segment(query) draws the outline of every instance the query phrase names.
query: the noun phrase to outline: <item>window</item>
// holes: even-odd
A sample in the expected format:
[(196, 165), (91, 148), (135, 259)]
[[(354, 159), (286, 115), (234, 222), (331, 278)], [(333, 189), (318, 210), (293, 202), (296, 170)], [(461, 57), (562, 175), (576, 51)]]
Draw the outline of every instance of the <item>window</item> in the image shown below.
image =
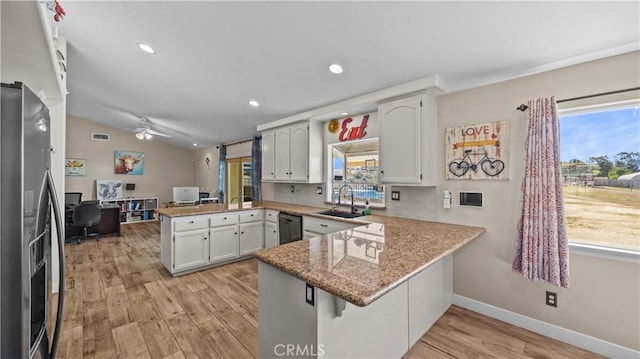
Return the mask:
[(635, 251), (640, 251), (640, 106), (636, 106), (616, 107), (612, 106), (586, 111), (571, 110), (561, 111), (560, 122), (560, 135), (564, 201), (569, 242), (611, 248)]
[(341, 203), (350, 203), (350, 192), (348, 188), (343, 186), (349, 186), (353, 192), (355, 204), (363, 205), (367, 199), (372, 205), (384, 205), (384, 186), (379, 185), (378, 171), (378, 139), (371, 139), (360, 141), (351, 141), (344, 143), (329, 145), (329, 150), (331, 161), (331, 167), (329, 173), (330, 177), (327, 183), (327, 200), (332, 202), (332, 198), (337, 199), (338, 190), (340, 193)]

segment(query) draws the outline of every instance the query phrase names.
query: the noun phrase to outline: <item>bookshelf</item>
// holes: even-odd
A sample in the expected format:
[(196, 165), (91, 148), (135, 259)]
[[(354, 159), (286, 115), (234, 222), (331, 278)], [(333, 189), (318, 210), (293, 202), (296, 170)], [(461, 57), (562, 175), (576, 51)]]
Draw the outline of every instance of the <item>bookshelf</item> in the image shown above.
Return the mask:
[(158, 206), (158, 197), (129, 197), (129, 198), (107, 201), (103, 201), (100, 203), (114, 203), (120, 206), (120, 222), (123, 224), (139, 222), (152, 221), (157, 220), (156, 210)]

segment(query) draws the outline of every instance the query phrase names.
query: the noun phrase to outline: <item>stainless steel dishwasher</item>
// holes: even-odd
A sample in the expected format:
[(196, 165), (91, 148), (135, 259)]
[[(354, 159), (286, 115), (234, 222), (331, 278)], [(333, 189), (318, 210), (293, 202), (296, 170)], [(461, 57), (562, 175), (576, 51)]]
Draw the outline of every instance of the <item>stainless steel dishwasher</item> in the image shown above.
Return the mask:
[(303, 239), (302, 238), (302, 217), (298, 215), (289, 214), (280, 212), (278, 216), (279, 220), (279, 243), (280, 245)]

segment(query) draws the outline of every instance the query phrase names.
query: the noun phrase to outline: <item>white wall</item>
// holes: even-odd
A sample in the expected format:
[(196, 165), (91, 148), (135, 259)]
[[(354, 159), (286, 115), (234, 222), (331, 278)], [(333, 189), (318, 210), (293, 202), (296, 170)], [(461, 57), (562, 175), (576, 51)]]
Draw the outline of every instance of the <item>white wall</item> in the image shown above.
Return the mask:
[[(194, 152), (194, 178), (195, 182), (194, 185), (199, 187), (201, 192), (209, 192), (214, 194), (217, 193), (219, 178), (219, 146), (214, 146), (209, 148), (199, 149)], [(207, 166), (207, 157), (209, 159), (209, 163)]]
[[(82, 200), (96, 199), (96, 179), (119, 179), (126, 183), (136, 183), (136, 190), (131, 193), (135, 197), (153, 196), (159, 198), (160, 203), (172, 200), (172, 187), (177, 186), (194, 186), (194, 152), (156, 140), (138, 140), (132, 132), (105, 126), (92, 121), (74, 116), (68, 114), (66, 126), (66, 158), (78, 158), (86, 160), (86, 176), (66, 176), (66, 192), (83, 192)], [(126, 175), (114, 173), (114, 153), (116, 151), (129, 151), (144, 152), (144, 167), (142, 175)], [(110, 141), (95, 141), (91, 139), (91, 133), (105, 133), (111, 136)], [(125, 196), (129, 195), (129, 191), (122, 191)]]
[[(481, 226), (487, 228), (487, 233), (454, 254), (454, 293), (627, 347), (640, 350), (640, 265), (574, 254), (570, 255), (571, 287), (564, 289), (526, 280), (511, 270), (511, 265), (520, 195), (520, 188), (523, 172), (524, 143), (526, 135), (526, 114), (516, 110), (516, 106), (531, 99), (555, 95), (557, 99), (562, 99), (640, 86), (640, 54), (636, 52), (491, 85), (440, 97), (438, 101), (439, 148), (444, 149), (444, 129), (451, 126), (506, 120), (511, 122), (511, 179), (506, 181), (485, 181), (445, 180), (444, 154), (439, 154), (439, 187), (451, 190), (454, 195), (454, 203), (451, 210), (445, 210), (438, 206), (438, 220), (446, 222)], [(464, 190), (484, 192), (485, 204), (484, 208), (462, 208), (457, 205), (457, 193)], [(558, 308), (544, 305), (545, 289), (559, 293)], [(442, 203), (443, 195), (439, 189), (437, 202)]]

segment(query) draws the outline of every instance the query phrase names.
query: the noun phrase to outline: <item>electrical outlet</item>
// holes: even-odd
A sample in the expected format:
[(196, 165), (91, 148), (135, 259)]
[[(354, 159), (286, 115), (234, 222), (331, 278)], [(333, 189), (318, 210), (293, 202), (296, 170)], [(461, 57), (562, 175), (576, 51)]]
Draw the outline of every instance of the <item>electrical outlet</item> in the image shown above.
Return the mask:
[(308, 283), (306, 283), (305, 294), (305, 299), (306, 303), (311, 304), (309, 305), (315, 306), (315, 290), (314, 286), (313, 286)]
[(392, 191), (391, 199), (394, 200), (400, 200), (400, 192), (398, 191)]
[(557, 307), (557, 293), (548, 291), (546, 291), (546, 305)]

